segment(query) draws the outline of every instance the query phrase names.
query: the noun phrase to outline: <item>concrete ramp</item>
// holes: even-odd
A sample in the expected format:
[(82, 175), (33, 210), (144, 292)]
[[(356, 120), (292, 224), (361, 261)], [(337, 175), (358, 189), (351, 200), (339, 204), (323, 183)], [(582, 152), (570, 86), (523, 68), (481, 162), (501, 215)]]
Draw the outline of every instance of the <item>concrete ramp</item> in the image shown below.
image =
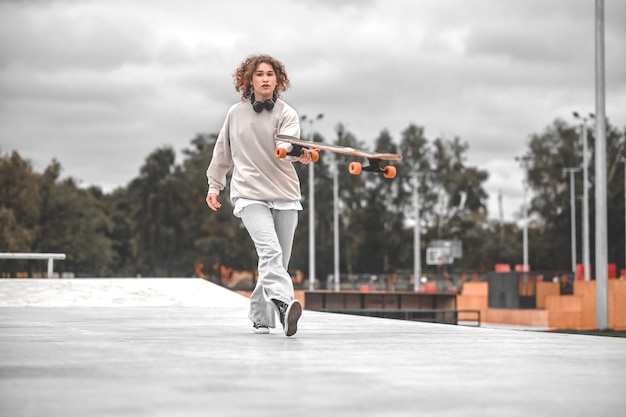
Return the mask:
[(247, 307), (249, 301), (244, 297), (229, 290), (202, 279), (192, 278), (121, 278), (119, 279), (0, 279), (0, 307), (17, 307), (21, 306), (40, 307), (73, 307), (80, 306), (103, 307), (138, 306), (237, 307)]
[(296, 336), (287, 339), (278, 329), (267, 335), (255, 335), (247, 318), (248, 299), (201, 280), (182, 279), (76, 280), (0, 280), (0, 416), (31, 416), (360, 416), (619, 416), (626, 410), (626, 339), (432, 324), (304, 311)]

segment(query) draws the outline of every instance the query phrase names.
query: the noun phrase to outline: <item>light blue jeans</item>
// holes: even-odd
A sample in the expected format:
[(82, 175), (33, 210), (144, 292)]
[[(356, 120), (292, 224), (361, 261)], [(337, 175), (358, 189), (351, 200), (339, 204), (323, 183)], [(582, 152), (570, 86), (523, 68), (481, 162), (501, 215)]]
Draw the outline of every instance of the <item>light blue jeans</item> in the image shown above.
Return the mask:
[(294, 210), (275, 210), (261, 204), (254, 204), (244, 207), (240, 214), (242, 221), (254, 243), (259, 258), (258, 265), (258, 280), (250, 300), (249, 318), (252, 322), (272, 328), (276, 327), (275, 320), (275, 310), (271, 299), (277, 299), (289, 304), (294, 297), (294, 290), (291, 277), (287, 271), (293, 244), (294, 236), (298, 221), (298, 212)]

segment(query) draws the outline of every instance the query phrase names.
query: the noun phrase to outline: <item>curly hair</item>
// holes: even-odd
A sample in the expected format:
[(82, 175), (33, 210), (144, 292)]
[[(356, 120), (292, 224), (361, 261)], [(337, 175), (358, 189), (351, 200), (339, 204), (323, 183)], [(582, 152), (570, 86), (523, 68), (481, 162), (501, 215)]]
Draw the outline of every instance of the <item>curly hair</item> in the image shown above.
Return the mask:
[(237, 69), (233, 76), (235, 80), (235, 89), (242, 94), (242, 99), (249, 99), (253, 91), (251, 84), (252, 77), (259, 64), (266, 63), (272, 66), (276, 75), (277, 83), (276, 89), (273, 93), (274, 99), (280, 97), (281, 92), (285, 92), (289, 86), (289, 80), (284, 66), (282, 62), (268, 55), (253, 55), (244, 60)]

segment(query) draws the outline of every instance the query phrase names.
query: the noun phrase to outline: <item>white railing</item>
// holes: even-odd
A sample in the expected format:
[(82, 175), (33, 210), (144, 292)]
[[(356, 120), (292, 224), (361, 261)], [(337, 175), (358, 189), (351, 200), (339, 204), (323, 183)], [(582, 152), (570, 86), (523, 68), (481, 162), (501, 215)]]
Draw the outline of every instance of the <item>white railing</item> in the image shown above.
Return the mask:
[(0, 259), (27, 259), (46, 260), (48, 261), (47, 270), (47, 277), (52, 278), (54, 273), (53, 264), (54, 260), (64, 260), (67, 256), (63, 253), (0, 253)]

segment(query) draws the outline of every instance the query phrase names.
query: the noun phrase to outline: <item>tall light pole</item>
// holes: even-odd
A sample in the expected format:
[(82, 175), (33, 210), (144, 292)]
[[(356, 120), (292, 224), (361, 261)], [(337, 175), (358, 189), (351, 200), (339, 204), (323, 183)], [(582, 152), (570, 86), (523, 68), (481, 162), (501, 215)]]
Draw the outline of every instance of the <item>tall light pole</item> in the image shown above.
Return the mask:
[(500, 244), (503, 245), (504, 243), (504, 227), (503, 198), (503, 194), (502, 189), (499, 189), (498, 196), (499, 218), (500, 240)]
[(624, 196), (625, 200), (624, 204), (625, 210), (624, 216), (625, 222), (625, 231), (624, 235), (625, 239), (624, 246), (625, 251), (624, 262), (624, 270), (626, 275), (626, 157), (622, 157), (621, 160), (624, 164)]
[(517, 161), (521, 161), (522, 165), (525, 174), (523, 182), (523, 249), (523, 271), (528, 273), (529, 269), (528, 252), (528, 214), (527, 201), (528, 179), (528, 163), (532, 158), (528, 156), (524, 156), (522, 157), (516, 157), (515, 160)]
[(625, 237), (624, 246), (625, 251), (624, 256), (624, 270), (626, 274), (626, 157), (622, 157), (621, 160), (623, 164), (624, 162), (624, 195), (625, 200), (624, 202), (625, 212), (624, 214), (625, 224), (624, 239)]
[(583, 147), (583, 159), (582, 163), (583, 175), (583, 205), (582, 209), (583, 227), (582, 239), (583, 251), (584, 279), (586, 281), (590, 280), (591, 265), (590, 256), (590, 244), (589, 240), (590, 236), (589, 227), (589, 200), (588, 191), (589, 187), (588, 170), (588, 163), (589, 157), (587, 135), (587, 122), (595, 116), (590, 113), (589, 118), (580, 116), (578, 112), (574, 111), (572, 116), (581, 121), (580, 126), (581, 133), (580, 134)]
[(571, 220), (571, 263), (572, 273), (575, 274), (576, 270), (576, 247), (577, 249), (576, 240), (576, 212), (575, 191), (575, 187), (574, 174), (582, 169), (579, 168), (566, 168), (563, 172), (569, 172), (570, 182), (570, 198)]
[(338, 292), (340, 289), (340, 263), (339, 220), (339, 216), (338, 173), (337, 155), (333, 152), (333, 161), (332, 165), (333, 177), (333, 217), (334, 231), (333, 235), (334, 249), (334, 290)]
[(414, 191), (413, 195), (415, 212), (414, 241), (414, 291), (418, 293), (420, 289), (421, 269), (421, 240), (420, 217), (419, 187), (419, 175), (416, 168), (414, 175)]
[(596, 216), (595, 223), (595, 249), (596, 255), (595, 259), (596, 269), (596, 321), (597, 329), (603, 330), (608, 328), (608, 236), (607, 203), (607, 181), (605, 107), (605, 91), (604, 20), (604, 0), (595, 0), (595, 112), (597, 116), (595, 128), (596, 132), (595, 174), (595, 212)]
[[(314, 164), (310, 163), (308, 168), (309, 172), (309, 290), (314, 292), (315, 288), (316, 273), (315, 240), (315, 183)], [(323, 114), (319, 113), (314, 119), (304, 115), (300, 116), (302, 121), (308, 121), (310, 127), (309, 140), (314, 141), (314, 132), (312, 128), (314, 121), (323, 119)]]

